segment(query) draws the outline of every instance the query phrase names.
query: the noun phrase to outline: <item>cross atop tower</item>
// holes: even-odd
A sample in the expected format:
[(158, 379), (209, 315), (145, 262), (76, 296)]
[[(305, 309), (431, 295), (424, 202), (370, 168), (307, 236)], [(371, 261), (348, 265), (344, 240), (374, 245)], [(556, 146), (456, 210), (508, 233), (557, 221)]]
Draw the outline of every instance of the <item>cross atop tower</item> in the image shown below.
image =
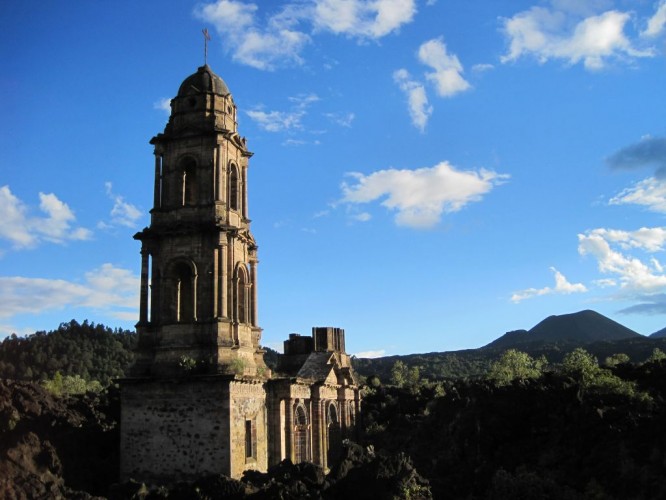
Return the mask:
[(207, 45), (211, 38), (207, 29), (208, 28), (203, 28), (202, 31), (204, 38), (204, 65), (208, 64), (207, 63)]

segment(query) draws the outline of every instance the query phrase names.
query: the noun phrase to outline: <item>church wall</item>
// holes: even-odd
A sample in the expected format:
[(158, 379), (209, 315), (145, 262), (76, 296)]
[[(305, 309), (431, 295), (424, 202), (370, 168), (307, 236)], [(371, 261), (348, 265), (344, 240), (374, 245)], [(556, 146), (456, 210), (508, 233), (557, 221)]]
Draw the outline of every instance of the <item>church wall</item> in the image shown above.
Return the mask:
[[(231, 461), (231, 477), (241, 477), (243, 471), (252, 469), (266, 471), (268, 466), (268, 448), (267, 425), (268, 413), (266, 407), (266, 394), (263, 384), (238, 381), (230, 383), (231, 437), (230, 445)], [(247, 435), (247, 425), (248, 421), (252, 428), (252, 451), (248, 450)]]
[(264, 362), (257, 308), (257, 246), (250, 229), (247, 189), (248, 161), (252, 155), (237, 130), (236, 109), (225, 83), (205, 65), (184, 81), (172, 103), (172, 113), (165, 130), (150, 141), (155, 147), (154, 203), (150, 226), (133, 236), (140, 242), (142, 263), (140, 297), (139, 350), (133, 376), (146, 378), (121, 379), (121, 482), (131, 478), (145, 482), (168, 483), (200, 477), (205, 474), (224, 474), (238, 479), (248, 469), (264, 470), (284, 459), (313, 462), (326, 468), (331, 452), (341, 441), (338, 424), (349, 425), (353, 408), (360, 409), (359, 392), (341, 388), (355, 383), (344, 347), (344, 330), (336, 328), (315, 328), (309, 341), (289, 337), (300, 346), (284, 364), (284, 378), (274, 378)]
[(124, 380), (121, 385), (121, 456), (120, 481), (132, 478), (148, 481), (170, 483), (183, 479), (198, 477), (206, 473), (230, 475), (230, 400), (229, 381), (219, 377), (207, 377), (184, 380), (164, 379)]

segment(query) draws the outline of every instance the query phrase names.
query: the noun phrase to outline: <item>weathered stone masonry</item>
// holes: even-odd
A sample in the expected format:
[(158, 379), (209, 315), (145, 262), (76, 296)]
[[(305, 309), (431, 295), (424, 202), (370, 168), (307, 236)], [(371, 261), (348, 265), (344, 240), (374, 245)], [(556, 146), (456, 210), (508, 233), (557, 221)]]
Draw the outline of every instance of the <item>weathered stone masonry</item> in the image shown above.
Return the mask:
[(287, 457), (294, 462), (311, 461), (326, 468), (334, 460), (344, 437), (355, 437), (360, 406), (359, 390), (345, 348), (344, 331), (337, 328), (314, 328), (312, 338), (291, 334), (276, 375), (264, 364), (257, 310), (257, 248), (248, 217), (247, 172), (252, 154), (238, 132), (236, 106), (225, 82), (206, 65), (184, 80), (171, 104), (171, 115), (163, 133), (154, 136), (155, 176), (151, 225), (134, 236), (141, 242), (141, 278), (137, 357), (130, 377), (121, 381), (121, 480), (132, 478), (143, 481), (171, 482), (211, 473), (240, 477), (245, 469), (263, 470)]

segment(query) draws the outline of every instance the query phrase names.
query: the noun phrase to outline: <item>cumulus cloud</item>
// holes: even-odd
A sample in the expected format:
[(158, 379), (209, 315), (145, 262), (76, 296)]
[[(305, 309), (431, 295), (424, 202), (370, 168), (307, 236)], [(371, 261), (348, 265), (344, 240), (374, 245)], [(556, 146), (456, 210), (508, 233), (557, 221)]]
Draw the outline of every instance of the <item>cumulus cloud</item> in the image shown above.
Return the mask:
[(245, 3), (233, 0), (219, 0), (213, 3), (198, 6), (195, 10), (196, 17), (213, 25), (222, 38), (223, 46), (233, 53), (232, 57), (237, 62), (263, 70), (273, 70), (277, 65), (301, 64), (300, 52), (310, 40), (309, 36), (298, 29), (299, 17), (293, 8), (289, 5), (267, 19), (264, 25), (260, 27), (257, 17), (258, 5), (251, 3)]
[(641, 249), (651, 253), (663, 251), (666, 240), (666, 227), (660, 227), (648, 228), (644, 227), (634, 231), (629, 231), (599, 228), (588, 231), (585, 236), (599, 237), (610, 243), (615, 243), (624, 250), (637, 249)]
[(656, 168), (655, 176), (662, 179), (666, 178), (666, 137), (656, 137), (646, 136), (638, 142), (625, 147), (614, 153), (606, 159), (607, 164), (613, 169), (624, 170), (633, 170), (648, 167)]
[(655, 37), (661, 34), (664, 30), (666, 26), (666, 0), (662, 0), (657, 6), (655, 14), (648, 20), (646, 28), (640, 35), (651, 37)]
[(169, 98), (162, 98), (157, 101), (153, 103), (153, 108), (164, 112), (167, 114), (171, 114), (171, 99)]
[(518, 303), (523, 300), (539, 296), (555, 294), (563, 294), (582, 293), (587, 292), (587, 288), (581, 283), (571, 284), (563, 274), (553, 267), (549, 269), (554, 273), (555, 281), (555, 287), (546, 287), (539, 289), (531, 288), (516, 292), (512, 295), (511, 299), (514, 303)]
[(270, 132), (277, 132), (302, 129), (301, 119), (307, 114), (307, 108), (313, 103), (319, 101), (319, 97), (315, 94), (304, 94), (288, 98), (293, 103), (292, 108), (288, 111), (265, 111), (260, 108), (247, 111), (245, 113), (263, 129)]
[(434, 84), (438, 94), (443, 97), (450, 97), (458, 93), (468, 90), (472, 86), (462, 77), (463, 67), (456, 55), (448, 54), (446, 46), (441, 38), (430, 40), (422, 44), (418, 51), (418, 57), (421, 62), (435, 70), (426, 74), (426, 78)]
[(381, 205), (396, 212), (395, 221), (397, 225), (418, 228), (427, 228), (436, 225), (444, 214), (459, 211), (469, 203), (479, 201), (496, 186), (509, 177), (486, 169), (463, 171), (455, 168), (447, 162), (442, 162), (432, 167), (413, 170), (401, 170), (393, 169), (381, 170), (368, 175), (357, 173), (347, 174), (354, 180), (351, 184), (346, 182), (342, 184), (343, 197), (342, 202), (349, 204), (360, 204), (373, 202), (382, 199)]
[(620, 288), (633, 293), (638, 292), (656, 292), (666, 285), (666, 276), (663, 272), (663, 267), (655, 257), (651, 257), (646, 262), (626, 252), (635, 249), (651, 253), (663, 250), (665, 232), (664, 228), (643, 228), (635, 232), (631, 232), (603, 229), (594, 229), (578, 235), (579, 243), (578, 250), (581, 255), (590, 255), (596, 259), (599, 271), (603, 274), (608, 275), (619, 283)]
[(57, 279), (30, 278), (17, 276), (9, 277), (0, 277), (0, 317), (7, 318), (22, 314), (38, 314), (46, 311), (68, 307), (83, 307), (105, 312), (112, 317), (126, 319), (129, 313), (133, 319), (137, 317), (138, 305), (138, 296), (140, 279), (128, 270), (116, 267), (108, 263), (85, 274), (83, 283)]
[(413, 125), (423, 132), (434, 109), (429, 104), (425, 88), (421, 83), (413, 79), (406, 69), (399, 69), (393, 73), (393, 79), (407, 98), (409, 114)]
[(632, 186), (623, 190), (617, 195), (609, 200), (610, 205), (635, 204), (644, 207), (653, 212), (666, 214), (666, 179), (649, 178), (635, 184)]
[(113, 187), (112, 183), (107, 181), (105, 185), (106, 196), (114, 203), (110, 213), (110, 223), (102, 221), (97, 226), (104, 229), (112, 228), (116, 226), (122, 226), (130, 228), (135, 228), (139, 219), (143, 216), (143, 212), (134, 205), (125, 201), (124, 197), (113, 192)]
[(386, 355), (386, 350), (384, 349), (377, 349), (379, 350), (374, 350), (362, 351), (355, 354), (356, 358), (364, 358), (369, 359), (382, 357)]
[[(425, 73), (425, 79), (433, 84), (437, 93), (441, 97), (451, 97), (472, 87), (462, 76), (463, 67), (456, 55), (448, 53), (446, 46), (441, 38), (428, 40), (421, 45), (417, 53), (418, 61), (432, 69)], [(394, 71), (393, 76), (394, 81), (407, 97), (408, 109), (412, 124), (422, 132), (424, 131), (428, 121), (433, 112), (433, 108), (429, 103), (426, 89), (423, 83), (412, 76), (405, 68)]]
[(313, 22), (316, 28), (353, 37), (375, 39), (380, 38), (398, 30), (402, 25), (411, 22), (416, 12), (416, 5), (415, 0), (314, 0)]
[(62, 243), (69, 240), (88, 240), (92, 235), (91, 231), (81, 227), (73, 227), (76, 218), (74, 213), (67, 204), (58, 199), (54, 193), (46, 194), (39, 192), (39, 209), (44, 215), (32, 215), (32, 210), (12, 193), (8, 185), (0, 187), (0, 211), (3, 215), (3, 220), (0, 226), (0, 238), (10, 241), (14, 249), (33, 248), (43, 242)]
[(278, 132), (295, 128), (297, 129), (301, 128), (301, 119), (305, 113), (298, 111), (285, 112), (277, 111), (270, 111), (268, 112), (257, 109), (246, 111), (247, 115), (263, 129), (270, 132)]
[(258, 4), (233, 0), (219, 0), (195, 7), (194, 16), (213, 25), (225, 48), (230, 51), (235, 61), (263, 70), (272, 70), (279, 66), (303, 64), (301, 53), (312, 40), (311, 32), (330, 32), (363, 40), (380, 38), (395, 32), (404, 24), (411, 22), (416, 12), (415, 0), (308, 0), (287, 2), (276, 12), (260, 17)]
[[(553, 8), (533, 7), (503, 21), (503, 29), (509, 44), (509, 52), (500, 59), (504, 63), (514, 61), (525, 56), (532, 56), (542, 63), (552, 59), (561, 60), (569, 64), (576, 64), (582, 61), (586, 69), (595, 70), (603, 68), (609, 59), (633, 59), (641, 57), (652, 57), (656, 53), (651, 49), (638, 49), (625, 34), (625, 27), (632, 17), (631, 13), (610, 10), (594, 15), (588, 13), (587, 17), (580, 17), (584, 10), (571, 8), (572, 2), (553, 2)], [(585, 4), (589, 9), (592, 4)]]

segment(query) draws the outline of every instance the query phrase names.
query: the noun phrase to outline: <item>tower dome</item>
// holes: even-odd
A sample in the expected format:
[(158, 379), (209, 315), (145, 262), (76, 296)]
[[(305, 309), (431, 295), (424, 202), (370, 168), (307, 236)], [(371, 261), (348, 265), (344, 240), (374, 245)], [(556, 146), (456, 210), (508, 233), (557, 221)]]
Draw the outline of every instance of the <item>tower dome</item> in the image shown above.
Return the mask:
[(207, 64), (198, 68), (197, 72), (186, 78), (181, 85), (178, 92), (178, 97), (183, 97), (195, 94), (207, 93), (211, 93), (223, 96), (228, 95), (230, 92), (225, 82), (219, 76), (218, 77)]

